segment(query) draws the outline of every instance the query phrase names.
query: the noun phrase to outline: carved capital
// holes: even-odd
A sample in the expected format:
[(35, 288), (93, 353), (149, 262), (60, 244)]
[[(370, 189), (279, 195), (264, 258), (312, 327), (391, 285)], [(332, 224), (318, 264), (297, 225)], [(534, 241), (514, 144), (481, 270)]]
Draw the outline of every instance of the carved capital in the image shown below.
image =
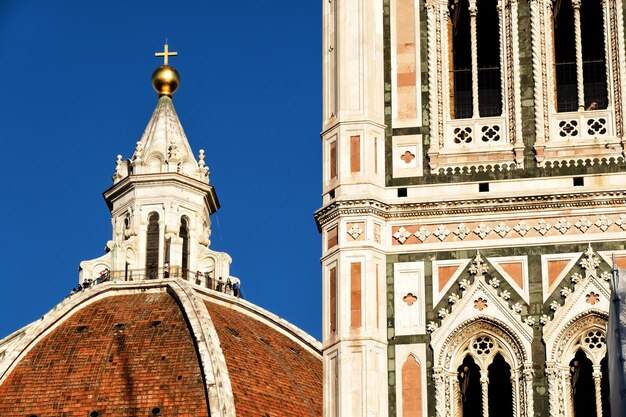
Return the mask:
[(551, 365), (546, 365), (545, 374), (549, 381), (550, 380), (556, 380), (558, 376), (559, 372), (557, 367), (553, 364), (549, 364)]
[(440, 368), (438, 368), (433, 370), (433, 374), (432, 377), (435, 384), (443, 383), (445, 378), (445, 376), (444, 371)]
[(526, 364), (522, 372), (525, 381), (532, 381), (534, 378), (534, 371), (532, 368), (532, 364), (529, 368)]

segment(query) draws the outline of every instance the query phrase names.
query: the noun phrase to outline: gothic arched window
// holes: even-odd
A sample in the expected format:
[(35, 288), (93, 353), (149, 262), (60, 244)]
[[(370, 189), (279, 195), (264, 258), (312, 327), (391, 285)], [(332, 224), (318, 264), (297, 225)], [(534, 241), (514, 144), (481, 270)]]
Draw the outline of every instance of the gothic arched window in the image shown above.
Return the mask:
[(152, 279), (157, 278), (159, 258), (159, 215), (155, 212), (151, 212), (148, 217), (148, 224), (146, 236), (146, 273), (147, 277)]
[(596, 414), (596, 400), (594, 388), (593, 373), (593, 367), (592, 363), (582, 349), (578, 349), (575, 356), (570, 363), (570, 373), (572, 392), (572, 396), (574, 412), (576, 416), (591, 416)]
[(179, 236), (182, 240), (182, 268), (183, 278), (187, 278), (189, 266), (189, 219), (184, 215), (181, 219), (181, 224), (179, 232)]
[(502, 355), (498, 353), (493, 359), (493, 362), (488, 366), (489, 388), (488, 398), (489, 408), (489, 414), (494, 416), (505, 417), (513, 417), (513, 403), (511, 377), (511, 368)]
[(603, 2), (596, 0), (556, 0), (553, 11), (553, 39), (555, 90), (555, 107), (558, 112), (570, 112), (580, 110), (591, 110), (606, 109), (608, 105), (607, 74), (604, 25)]
[(454, 0), (450, 5), (449, 35), (450, 82), (450, 116), (455, 119), (502, 116), (502, 95), (500, 31), (501, 9), (498, 5), (497, 0)]
[(429, 164), (432, 173), (442, 173), (459, 168), (464, 172), (467, 167), (490, 167), (523, 168), (522, 99), (518, 14), (518, 0), (448, 0), (426, 2), (428, 33), (429, 112), (429, 128), (430, 142), (428, 152)]
[(621, 3), (613, 0), (537, 0), (530, 2), (535, 108), (535, 138), (534, 149), (539, 168), (549, 164), (577, 161), (581, 160), (584, 165), (600, 160), (618, 159), (622, 157), (621, 141), (623, 137), (626, 105), (623, 96), (624, 75), (626, 71), (623, 40), (624, 28), (624, 18)]
[(478, 417), (482, 416), (482, 393), (480, 379), (481, 369), (475, 362), (471, 355), (466, 355), (462, 363), (457, 370), (457, 379), (458, 379), (462, 413), (463, 417)]

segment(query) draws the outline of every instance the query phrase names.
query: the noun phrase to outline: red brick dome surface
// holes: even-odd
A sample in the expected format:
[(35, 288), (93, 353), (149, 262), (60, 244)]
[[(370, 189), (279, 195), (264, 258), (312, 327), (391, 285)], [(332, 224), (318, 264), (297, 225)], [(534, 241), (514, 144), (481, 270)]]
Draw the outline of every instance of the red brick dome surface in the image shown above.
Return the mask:
[[(303, 340), (301, 332), (248, 303), (224, 295), (212, 300), (210, 291), (196, 292), (187, 283), (178, 283), (186, 287), (186, 295), (199, 301), (195, 305), (207, 309), (209, 320), (201, 324), (203, 331), (217, 336), (209, 356), (218, 358), (217, 365), (207, 365), (198, 346), (200, 337), (195, 334), (186, 305), (165, 290), (130, 293), (117, 292), (114, 284), (101, 285), (109, 287), (106, 294), (94, 297), (100, 289), (91, 289), (91, 296), (81, 295), (86, 301), (77, 303), (65, 313), (49, 313), (56, 321), (46, 329), (42, 325), (30, 334), (33, 324), (24, 330), (24, 341), (11, 345), (3, 352), (0, 346), (0, 416), (85, 417), (96, 411), (100, 417), (151, 416), (219, 416), (220, 411), (210, 409), (218, 400), (208, 379), (213, 380), (218, 363), (225, 363), (230, 384), (218, 384), (226, 393), (222, 393), (220, 407), (225, 407), (223, 398), (231, 398), (235, 408), (225, 415), (250, 416), (322, 416), (322, 361), (318, 350)], [(134, 284), (135, 291), (142, 284)]]
[(276, 331), (272, 331), (263, 323), (253, 320), (231, 309), (209, 302), (205, 302), (217, 330), (231, 378), (236, 410), (238, 416), (272, 416), (322, 416), (322, 368), (320, 358), (309, 353), (286, 336)]

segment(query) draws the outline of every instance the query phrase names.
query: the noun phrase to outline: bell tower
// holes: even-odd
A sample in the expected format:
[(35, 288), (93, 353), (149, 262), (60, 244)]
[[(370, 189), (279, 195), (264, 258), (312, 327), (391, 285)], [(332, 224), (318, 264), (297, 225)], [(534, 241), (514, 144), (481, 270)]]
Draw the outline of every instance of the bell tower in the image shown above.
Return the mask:
[(215, 286), (220, 279), (225, 282), (229, 279), (239, 281), (229, 275), (230, 255), (210, 250), (210, 215), (219, 210), (219, 202), (215, 190), (209, 181), (209, 170), (205, 162), (205, 150), (200, 150), (196, 159), (193, 154), (185, 133), (173, 105), (173, 96), (180, 84), (180, 77), (176, 69), (169, 65), (169, 57), (176, 56), (177, 52), (170, 52), (167, 43), (163, 51), (154, 55), (163, 57), (163, 64), (152, 73), (152, 83), (158, 95), (157, 105), (143, 135), (137, 143), (132, 157), (125, 160), (118, 154), (112, 187), (102, 193), (112, 215), (112, 238), (106, 245), (107, 253), (100, 258), (80, 262), (80, 284), (98, 280), (103, 275), (112, 280), (132, 280), (174, 278), (183, 278), (205, 286)]
[(553, 1), (429, 0), (323, 0), (323, 158), (322, 207), (314, 214), (322, 237), (324, 417), (389, 416), (405, 417), (473, 415), (519, 417), (542, 415), (607, 415), (608, 408), (606, 360), (611, 278), (614, 270), (626, 268), (626, 150), (626, 67), (623, 2)]

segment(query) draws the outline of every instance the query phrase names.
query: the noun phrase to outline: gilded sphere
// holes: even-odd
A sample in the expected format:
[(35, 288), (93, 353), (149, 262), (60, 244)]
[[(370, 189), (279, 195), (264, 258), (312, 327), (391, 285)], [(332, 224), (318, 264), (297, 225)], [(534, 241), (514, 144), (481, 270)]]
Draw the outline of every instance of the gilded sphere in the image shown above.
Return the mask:
[(160, 96), (166, 95), (171, 97), (178, 87), (180, 83), (180, 77), (176, 69), (168, 65), (162, 65), (153, 72), (152, 77), (152, 83), (155, 89)]

